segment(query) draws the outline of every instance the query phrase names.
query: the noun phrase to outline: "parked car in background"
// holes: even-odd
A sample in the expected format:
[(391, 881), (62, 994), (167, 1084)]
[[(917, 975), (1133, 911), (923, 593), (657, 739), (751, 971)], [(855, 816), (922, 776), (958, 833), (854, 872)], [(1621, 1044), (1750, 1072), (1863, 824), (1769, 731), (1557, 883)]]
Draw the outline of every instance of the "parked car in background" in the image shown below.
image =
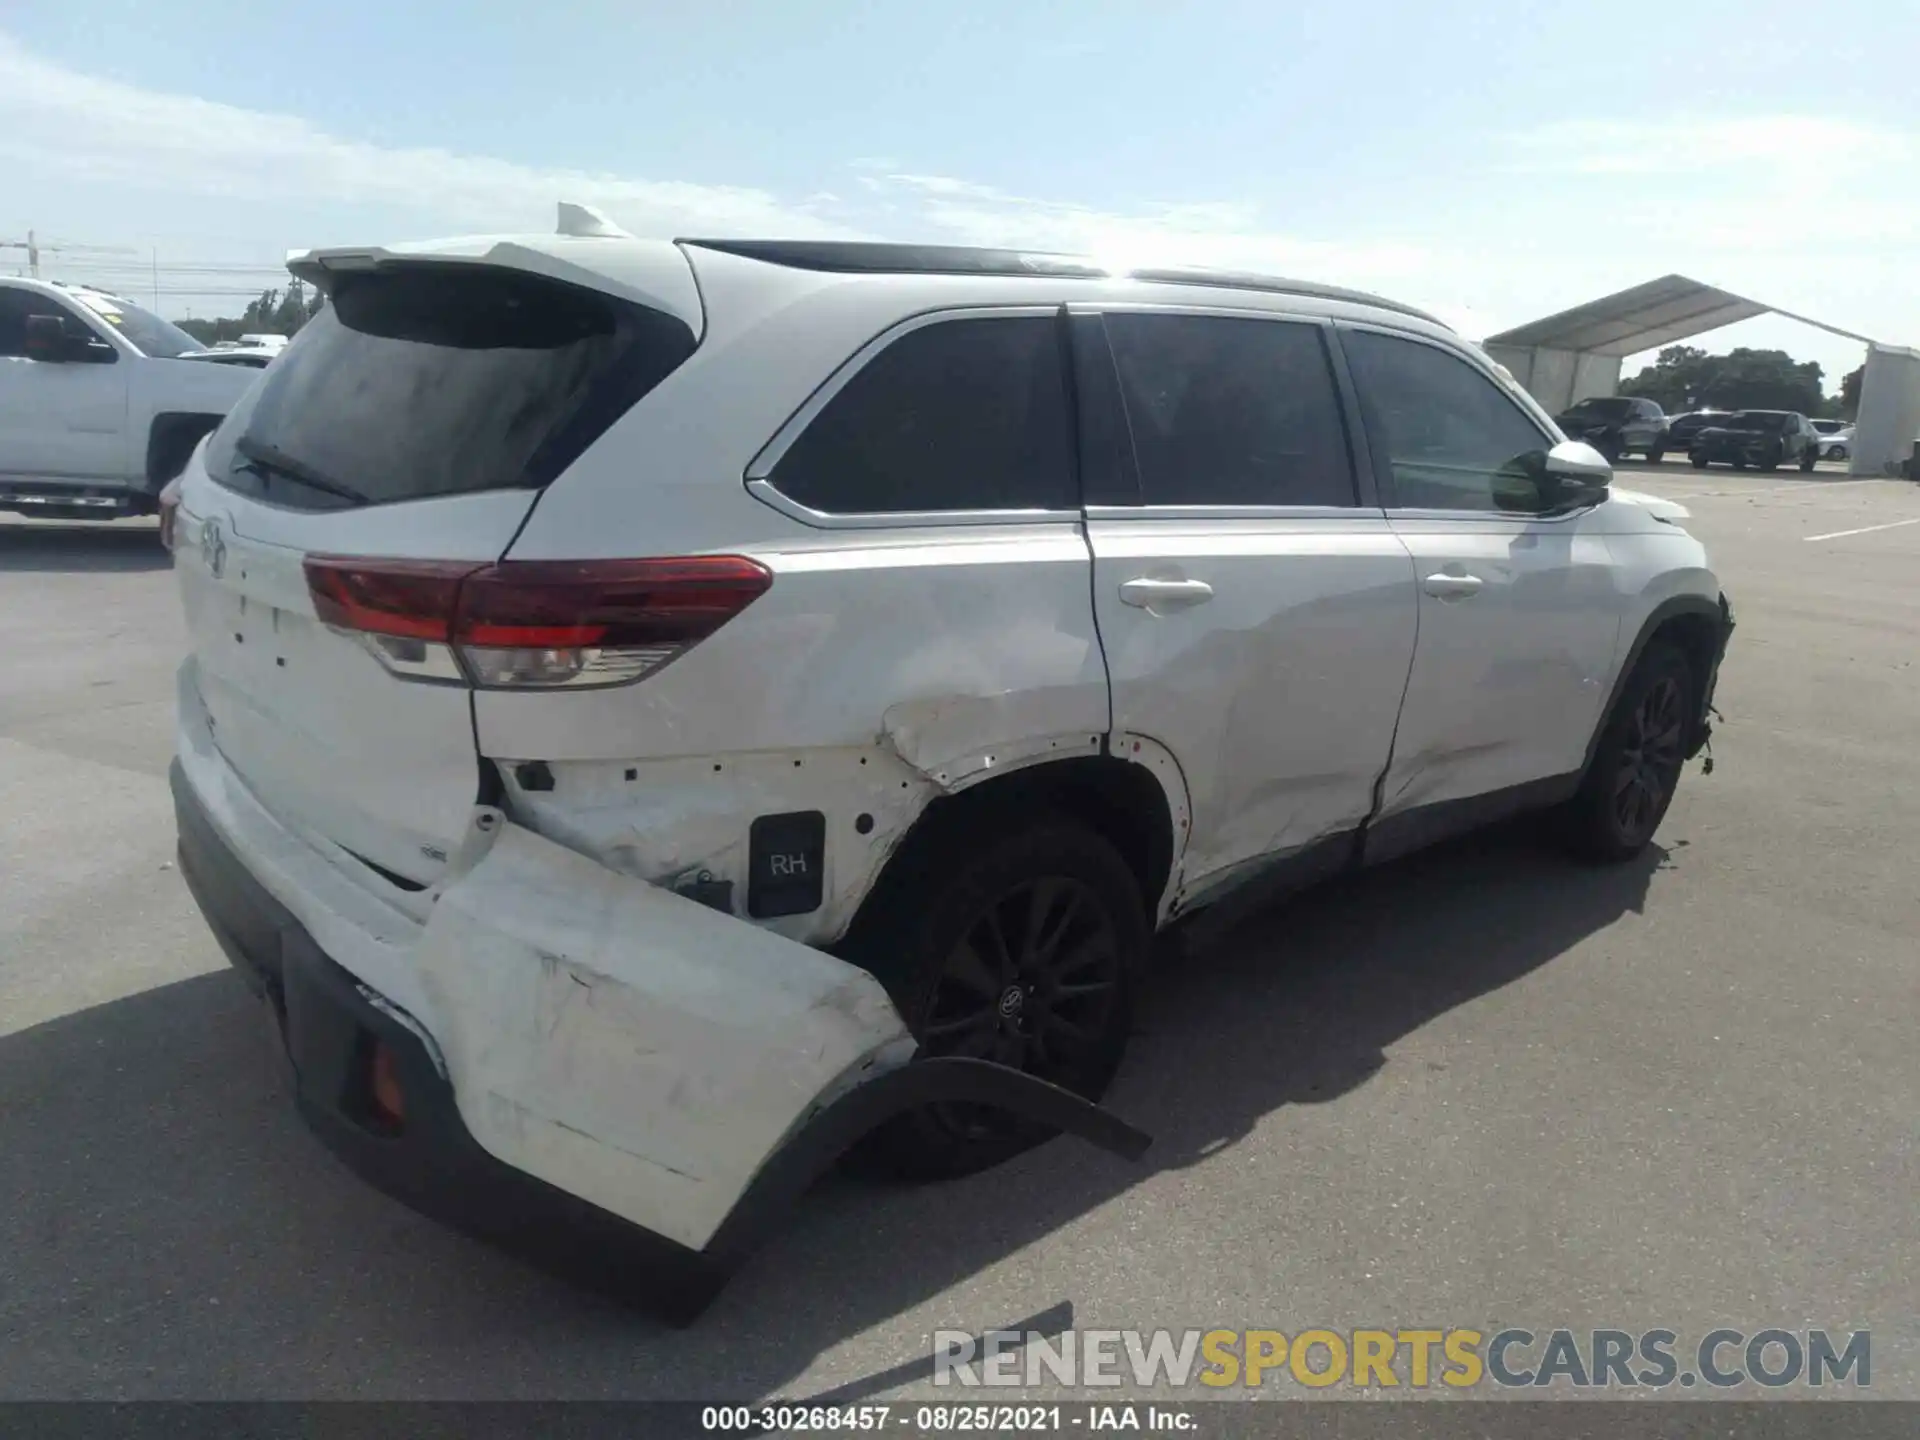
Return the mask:
[(1803, 472), (1812, 470), (1818, 458), (1818, 435), (1808, 418), (1796, 411), (1742, 410), (1697, 432), (1690, 443), (1689, 458), (1695, 468), (1704, 468), (1713, 463), (1728, 463), (1737, 469), (1754, 468), (1773, 471), (1784, 464), (1796, 464)]
[(294, 1056), (302, 1113), (352, 1165), (426, 1210), (608, 1279), (657, 1265), (696, 1311), (763, 1224), (856, 1140), (911, 1176), (965, 1174), (1065, 1130), (1133, 1155), (1146, 1141), (1096, 1103), (1120, 1062), (1152, 933), (1526, 809), (1548, 806), (1580, 854), (1617, 863), (1645, 850), (1707, 725), (1731, 614), (1684, 507), (1613, 487), (1608, 466), (1448, 327), (1403, 304), (1325, 286), (1185, 270), (1117, 274), (1093, 263), (978, 249), (802, 242), (638, 240), (565, 206), (561, 234), (315, 252), (289, 266), (330, 298), (189, 465), (177, 493), (175, 567), (188, 625), (173, 773), (183, 878)]
[(1657, 403), (1644, 398), (1615, 396), (1586, 398), (1554, 418), (1556, 423), (1568, 438), (1589, 443), (1612, 463), (1629, 454), (1640, 454), (1652, 463), (1659, 463), (1666, 448), (1667, 419)]
[(1684, 451), (1688, 450), (1695, 435), (1706, 427), (1722, 423), (1734, 412), (1705, 409), (1700, 411), (1686, 412), (1669, 418), (1665, 445), (1669, 450)]
[(1813, 419), (1811, 423), (1818, 435), (1817, 447), (1819, 458), (1825, 460), (1844, 460), (1849, 458), (1854, 431), (1853, 422), (1833, 419)]
[(46, 518), (109, 518), (155, 512), (162, 487), (178, 474), (197, 441), (208, 434), (260, 374), (249, 362), (222, 363), (189, 334), (124, 298), (89, 288), (21, 278), (0, 278), (0, 508)]

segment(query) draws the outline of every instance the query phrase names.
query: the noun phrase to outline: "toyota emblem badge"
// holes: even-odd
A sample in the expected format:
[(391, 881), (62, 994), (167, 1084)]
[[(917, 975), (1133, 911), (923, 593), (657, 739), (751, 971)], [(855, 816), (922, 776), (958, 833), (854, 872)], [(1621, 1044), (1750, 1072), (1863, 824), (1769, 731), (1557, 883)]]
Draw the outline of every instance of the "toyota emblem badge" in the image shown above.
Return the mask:
[(200, 540), (202, 558), (212, 576), (219, 578), (223, 575), (226, 561), (227, 549), (218, 519), (210, 518), (203, 523)]

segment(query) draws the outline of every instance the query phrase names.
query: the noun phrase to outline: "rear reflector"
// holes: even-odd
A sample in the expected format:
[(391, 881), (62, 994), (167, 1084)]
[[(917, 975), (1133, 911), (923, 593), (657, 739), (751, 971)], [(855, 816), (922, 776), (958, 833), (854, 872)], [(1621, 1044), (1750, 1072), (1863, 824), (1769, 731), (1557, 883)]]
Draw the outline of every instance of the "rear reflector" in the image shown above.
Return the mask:
[(569, 562), (419, 562), (312, 556), (304, 562), (318, 617), (337, 629), (358, 633), (391, 672), (415, 679), (460, 678), (487, 688), (578, 688), (626, 683), (644, 676), (717, 630), (772, 585), (772, 573), (751, 558), (723, 556)]
[(404, 1129), (405, 1115), (404, 1090), (398, 1078), (398, 1067), (394, 1051), (384, 1041), (375, 1041), (369, 1062), (368, 1097), (374, 1115), (395, 1130)]

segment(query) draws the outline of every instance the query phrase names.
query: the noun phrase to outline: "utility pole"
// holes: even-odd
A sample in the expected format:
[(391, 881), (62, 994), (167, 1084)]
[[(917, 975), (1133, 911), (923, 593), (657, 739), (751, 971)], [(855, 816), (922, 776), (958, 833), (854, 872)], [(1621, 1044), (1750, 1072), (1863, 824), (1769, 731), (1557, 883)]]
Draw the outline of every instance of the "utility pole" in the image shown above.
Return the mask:
[(34, 231), (29, 228), (24, 241), (0, 241), (0, 250), (25, 250), (27, 258), (29, 277), (39, 279), (39, 249)]
[[(77, 255), (116, 255), (137, 254), (136, 250), (120, 247), (67, 244), (42, 245), (37, 240), (36, 231), (29, 229), (24, 240), (0, 240), (0, 250), (23, 250), (26, 254), (29, 277), (36, 279), (41, 278), (40, 265), (42, 255), (70, 253)], [(157, 278), (157, 251), (155, 257), (155, 272)]]

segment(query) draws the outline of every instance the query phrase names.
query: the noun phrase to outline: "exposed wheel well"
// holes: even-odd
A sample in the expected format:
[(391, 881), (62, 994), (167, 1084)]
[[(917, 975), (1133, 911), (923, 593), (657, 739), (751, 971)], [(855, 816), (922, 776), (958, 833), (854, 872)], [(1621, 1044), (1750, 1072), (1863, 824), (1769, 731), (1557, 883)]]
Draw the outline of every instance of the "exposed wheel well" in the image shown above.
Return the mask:
[(1700, 709), (1704, 699), (1703, 691), (1713, 670), (1716, 650), (1719, 644), (1719, 626), (1716, 620), (1704, 614), (1688, 611), (1671, 617), (1660, 623), (1649, 635), (1641, 654), (1656, 644), (1667, 644), (1679, 649), (1689, 663), (1694, 689), (1690, 705), (1689, 726), (1686, 738), (1686, 753), (1691, 757), (1705, 740), (1707, 719)]
[(909, 901), (904, 894), (925, 883), (944, 857), (977, 843), (984, 833), (1016, 827), (1042, 814), (1064, 815), (1083, 822), (1115, 846), (1138, 882), (1143, 906), (1150, 925), (1171, 870), (1173, 851), (1172, 815), (1160, 784), (1145, 767), (1105, 755), (1051, 761), (1010, 772), (933, 800), (889, 858), (848, 931), (850, 941), (884, 908)]
[(1687, 613), (1671, 617), (1658, 626), (1648, 639), (1648, 644), (1665, 643), (1679, 648), (1686, 656), (1691, 666), (1696, 685), (1703, 685), (1712, 666), (1718, 636), (1715, 622), (1703, 614)]
[(146, 461), (146, 475), (150, 492), (155, 494), (177, 475), (200, 440), (220, 425), (224, 415), (187, 412), (170, 412), (156, 415), (150, 427)]

